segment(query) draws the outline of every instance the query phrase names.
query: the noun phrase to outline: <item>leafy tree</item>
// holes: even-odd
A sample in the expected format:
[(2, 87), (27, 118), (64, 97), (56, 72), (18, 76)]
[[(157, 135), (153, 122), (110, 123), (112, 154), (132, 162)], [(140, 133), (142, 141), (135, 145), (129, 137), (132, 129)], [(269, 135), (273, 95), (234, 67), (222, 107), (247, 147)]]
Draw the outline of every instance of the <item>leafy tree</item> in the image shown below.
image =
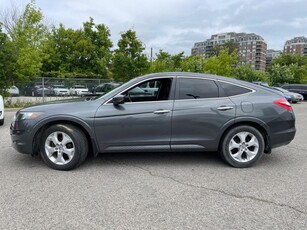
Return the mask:
[(182, 71), (182, 65), (185, 58), (184, 57), (184, 52), (179, 53), (174, 55), (169, 54), (169, 53), (162, 50), (159, 50), (159, 53), (156, 54), (156, 59), (152, 62), (151, 63), (150, 67), (149, 72), (165, 72)]
[(42, 51), (42, 42), (46, 39), (47, 27), (43, 23), (43, 15), (40, 9), (37, 8), (34, 0), (27, 4), (20, 16), (14, 15), (13, 19), (11, 20), (11, 24), (7, 24), (6, 27), (8, 34), (14, 48), (14, 52), (13, 56), (16, 56), (16, 61), (13, 75), (16, 76), (16, 81), (22, 82), (40, 75), (40, 71), (42, 64), (42, 59), (44, 54)]
[[(279, 83), (303, 83), (307, 81), (307, 56), (302, 56), (295, 54), (282, 54), (281, 56), (272, 60), (269, 67), (267, 71), (271, 76), (272, 74), (271, 78), (276, 84)], [(276, 75), (276, 71), (279, 72), (285, 71), (287, 68), (287, 72), (290, 72), (291, 74), (284, 77), (280, 77), (281, 82), (277, 82), (278, 78), (275, 78), (279, 75)]]
[(261, 81), (268, 82), (268, 76), (265, 72), (257, 70), (255, 70), (249, 65), (243, 65), (233, 69), (233, 71), (232, 75), (236, 78), (240, 80), (249, 81), (247, 82), (257, 81)]
[(114, 79), (121, 81), (126, 81), (143, 74), (147, 72), (149, 67), (149, 63), (147, 57), (143, 52), (145, 48), (140, 40), (136, 37), (136, 32), (132, 30), (129, 30), (121, 34), (121, 38), (118, 42), (118, 49), (116, 49), (113, 59), (113, 69)]
[(238, 58), (236, 52), (232, 52), (231, 54), (227, 53), (230, 51), (227, 49), (223, 49), (225, 50), (221, 50), (218, 55), (205, 60), (205, 71), (206, 73), (219, 75), (231, 77), (232, 70), (235, 66), (237, 62)]
[(303, 56), (295, 54), (285, 54), (285, 53), (276, 58), (271, 61), (270, 64), (272, 66), (276, 64), (278, 64), (282, 66), (288, 66), (292, 64), (297, 64), (299, 66), (307, 65), (307, 56)]
[(276, 85), (286, 83), (290, 83), (294, 82), (294, 75), (289, 66), (282, 66), (279, 64), (275, 64), (272, 66), (270, 66), (269, 73), (269, 78), (270, 82), (272, 85)]
[(189, 56), (185, 58), (182, 63), (182, 70), (186, 72), (194, 72), (203, 73), (205, 69), (205, 61), (203, 57), (197, 56)]
[(89, 77), (99, 77), (103, 76), (106, 77), (109, 73), (112, 54), (110, 48), (112, 47), (112, 43), (110, 39), (110, 31), (105, 25), (101, 24), (96, 25), (91, 17), (90, 21), (83, 23), (83, 29), (74, 30), (70, 28), (66, 29), (61, 23), (59, 28), (53, 28), (48, 40), (44, 46), (44, 50), (47, 55), (44, 60), (43, 65), (43, 71), (46, 76), (59, 76), (80, 77), (84, 76)]
[(4, 95), (3, 89), (4, 89), (13, 84), (14, 78), (14, 70), (16, 61), (16, 57), (14, 52), (14, 48), (12, 43), (8, 38), (6, 34), (2, 32), (2, 28), (0, 23), (0, 95)]
[(171, 60), (172, 55), (166, 52), (161, 49), (156, 55), (156, 56), (155, 60), (150, 63), (149, 73), (162, 72), (169, 72), (173, 71), (174, 67), (174, 64), (172, 58)]
[(95, 47), (94, 52), (95, 59), (93, 61), (93, 71), (96, 73), (103, 74), (101, 75), (107, 76), (110, 67), (112, 56), (111, 48), (113, 44), (110, 38), (111, 34), (109, 28), (103, 24), (100, 24), (96, 25), (93, 20), (93, 18), (90, 18), (90, 21), (86, 22), (83, 24), (85, 35), (90, 39), (92, 43)]
[(44, 48), (46, 54), (48, 54), (44, 60), (43, 67), (43, 71), (47, 76), (52, 72), (59, 76), (75, 75), (79, 75), (81, 73), (87, 73), (92, 71), (93, 64), (92, 63), (95, 58), (95, 47), (92, 43), (90, 39), (86, 37), (84, 33), (81, 29), (76, 30), (70, 29), (66, 29), (61, 23), (59, 28), (53, 28), (52, 32)]

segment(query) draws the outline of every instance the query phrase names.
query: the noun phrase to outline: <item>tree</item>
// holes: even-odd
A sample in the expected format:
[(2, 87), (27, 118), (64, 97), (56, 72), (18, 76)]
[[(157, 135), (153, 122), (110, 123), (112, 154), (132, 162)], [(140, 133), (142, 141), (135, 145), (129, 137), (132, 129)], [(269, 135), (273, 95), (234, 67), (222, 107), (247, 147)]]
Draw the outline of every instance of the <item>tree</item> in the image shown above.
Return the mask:
[(83, 25), (85, 34), (91, 41), (95, 48), (94, 50), (95, 58), (93, 61), (93, 71), (98, 74), (98, 73), (107, 76), (111, 64), (112, 54), (111, 50), (110, 50), (113, 45), (112, 40), (111, 42), (110, 36), (111, 36), (109, 28), (103, 24), (98, 24), (97, 26), (94, 22), (93, 18), (90, 18), (90, 21), (84, 23)]
[(6, 88), (14, 83), (14, 68), (15, 70), (16, 57), (14, 52), (14, 48), (12, 43), (8, 38), (6, 34), (2, 32), (2, 28), (0, 23), (0, 89), (0, 93), (1, 95), (6, 94), (2, 91), (2, 90)]
[(219, 75), (226, 76), (230, 77), (233, 69), (237, 63), (238, 57), (235, 51), (230, 54), (227, 52), (229, 52), (228, 48), (220, 51), (218, 55), (210, 58), (206, 59), (205, 64), (205, 71), (206, 73)]
[(22, 82), (40, 75), (40, 70), (42, 65), (42, 61), (44, 53), (42, 51), (42, 42), (46, 39), (47, 27), (42, 23), (43, 15), (40, 9), (36, 8), (35, 1), (33, 0), (28, 4), (27, 4), (20, 16), (17, 16), (17, 12), (11, 15), (11, 19), (7, 19), (5, 27), (11, 40), (14, 50), (16, 58), (16, 62), (14, 71), (13, 75), (15, 76), (17, 81)]
[(255, 70), (249, 65), (243, 65), (233, 69), (233, 71), (232, 75), (237, 79), (247, 81), (249, 82), (258, 81), (268, 82), (268, 77), (267, 73), (263, 72), (264, 71)]
[(118, 49), (115, 50), (115, 54), (113, 58), (113, 66), (112, 71), (114, 75), (114, 79), (121, 81), (127, 81), (135, 77), (143, 74), (147, 72), (149, 67), (149, 63), (147, 57), (143, 52), (145, 48), (140, 40), (136, 37), (136, 32), (132, 30), (129, 30), (121, 34), (121, 38), (118, 42)]
[(89, 21), (83, 23), (83, 29), (79, 29), (75, 30), (70, 28), (66, 29), (63, 24), (60, 24), (59, 28), (53, 28), (44, 47), (44, 52), (47, 54), (44, 60), (42, 69), (45, 76), (58, 76), (62, 77), (66, 76), (75, 77), (102, 77), (100, 76), (106, 77), (109, 73), (112, 54), (110, 48), (112, 47), (112, 43), (110, 39), (110, 31), (105, 25), (101, 24), (96, 25), (91, 17)]
[(278, 76), (277, 72), (281, 72), (285, 71), (290, 73), (291, 74), (284, 77), (280, 76), (279, 80), (283, 81), (278, 83), (303, 83), (307, 81), (307, 56), (302, 56), (295, 54), (282, 54), (281, 56), (272, 60), (268, 69), (268, 72), (275, 83), (278, 78), (275, 78)]
[(169, 54), (170, 53), (163, 51), (162, 49), (156, 54), (156, 58), (153, 62), (152, 60), (150, 67), (149, 72), (153, 73), (154, 72), (167, 72), (182, 71), (182, 65), (185, 58), (184, 57), (184, 52), (181, 52), (177, 54), (173, 55)]
[(189, 56), (185, 58), (182, 63), (182, 71), (189, 72), (196, 72), (201, 73), (205, 72), (205, 61), (203, 57), (197, 56)]
[(269, 71), (269, 76), (270, 82), (272, 85), (276, 85), (286, 83), (290, 83), (294, 82), (294, 75), (290, 68), (290, 67), (284, 65), (284, 66), (279, 65), (281, 64), (275, 64), (272, 66), (270, 66)]
[(150, 63), (149, 73), (162, 72), (169, 72), (173, 71), (174, 67), (174, 64), (172, 59), (171, 58), (171, 54), (167, 53), (161, 49), (160, 48), (159, 53), (156, 54), (156, 58)]

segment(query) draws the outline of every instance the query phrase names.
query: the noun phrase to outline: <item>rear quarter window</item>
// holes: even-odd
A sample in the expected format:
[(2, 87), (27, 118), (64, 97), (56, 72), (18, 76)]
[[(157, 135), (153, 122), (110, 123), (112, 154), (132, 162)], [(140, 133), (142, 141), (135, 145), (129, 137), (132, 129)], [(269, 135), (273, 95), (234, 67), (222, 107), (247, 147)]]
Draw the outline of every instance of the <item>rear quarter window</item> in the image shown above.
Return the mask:
[(226, 95), (228, 96), (232, 96), (244, 94), (252, 92), (252, 90), (236, 85), (230, 84), (231, 83), (220, 82), (221, 87), (223, 88)]

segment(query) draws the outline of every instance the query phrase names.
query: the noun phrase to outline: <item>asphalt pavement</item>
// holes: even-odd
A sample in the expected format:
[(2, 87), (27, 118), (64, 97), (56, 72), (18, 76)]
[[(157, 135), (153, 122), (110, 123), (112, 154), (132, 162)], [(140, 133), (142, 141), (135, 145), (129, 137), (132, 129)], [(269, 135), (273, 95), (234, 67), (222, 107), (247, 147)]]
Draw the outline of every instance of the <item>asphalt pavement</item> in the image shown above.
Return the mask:
[(45, 166), (41, 158), (17, 153), (11, 146), (9, 131), (9, 123), (15, 112), (7, 110), (5, 124), (0, 129), (0, 229), (190, 229), (307, 229), (307, 102), (293, 105), (297, 120), (297, 135), (290, 145), (274, 149), (271, 155), (265, 155), (253, 168), (241, 169), (232, 168), (219, 159), (216, 153), (145, 153), (100, 154), (97, 158), (90, 158), (80, 167), (75, 170), (67, 172), (53, 170)]

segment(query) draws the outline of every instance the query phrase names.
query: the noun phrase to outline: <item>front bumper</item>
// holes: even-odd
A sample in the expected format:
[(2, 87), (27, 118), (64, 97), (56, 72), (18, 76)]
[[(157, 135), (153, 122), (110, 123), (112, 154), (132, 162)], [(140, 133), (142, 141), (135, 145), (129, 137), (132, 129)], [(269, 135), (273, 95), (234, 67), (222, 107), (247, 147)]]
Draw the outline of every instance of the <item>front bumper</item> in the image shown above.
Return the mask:
[(25, 154), (33, 154), (33, 142), (31, 132), (29, 127), (19, 129), (18, 127), (22, 126), (18, 124), (17, 124), (13, 121), (11, 124), (10, 128), (10, 132), (12, 143), (12, 147), (19, 152)]

